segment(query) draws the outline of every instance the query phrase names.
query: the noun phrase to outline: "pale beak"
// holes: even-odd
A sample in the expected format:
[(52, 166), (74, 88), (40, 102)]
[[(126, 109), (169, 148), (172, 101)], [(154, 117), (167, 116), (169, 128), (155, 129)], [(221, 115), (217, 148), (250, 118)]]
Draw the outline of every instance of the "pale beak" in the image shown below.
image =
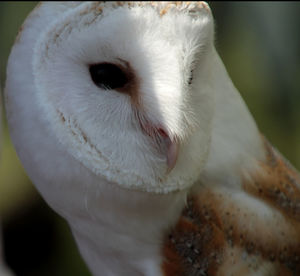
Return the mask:
[(168, 136), (167, 147), (167, 174), (169, 174), (172, 170), (175, 167), (178, 155), (179, 149), (179, 143), (176, 141), (171, 141), (171, 140)]
[(160, 137), (160, 141), (162, 140), (166, 147), (166, 153), (167, 172), (165, 173), (169, 174), (175, 166), (177, 161), (179, 149), (179, 144), (175, 139), (171, 139), (169, 134), (165, 130), (163, 127), (154, 125), (148, 121), (148, 122), (141, 123), (142, 130), (149, 136), (153, 138), (154, 139), (158, 136)]

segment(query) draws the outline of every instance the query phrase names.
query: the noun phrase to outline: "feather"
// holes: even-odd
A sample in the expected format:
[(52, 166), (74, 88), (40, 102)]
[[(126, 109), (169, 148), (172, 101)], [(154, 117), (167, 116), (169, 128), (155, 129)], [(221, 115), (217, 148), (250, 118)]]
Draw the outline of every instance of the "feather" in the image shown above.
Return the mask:
[(230, 275), (234, 276), (255, 275), (300, 275), (300, 175), (269, 143), (263, 136), (265, 157), (264, 161), (257, 160), (258, 169), (247, 173), (241, 180), (243, 184), (241, 190), (221, 189), (222, 183), (216, 188), (211, 188), (204, 185), (188, 197), (188, 201), (176, 225), (166, 237), (164, 243), (163, 252), (165, 259), (162, 266), (165, 276), (202, 275)]

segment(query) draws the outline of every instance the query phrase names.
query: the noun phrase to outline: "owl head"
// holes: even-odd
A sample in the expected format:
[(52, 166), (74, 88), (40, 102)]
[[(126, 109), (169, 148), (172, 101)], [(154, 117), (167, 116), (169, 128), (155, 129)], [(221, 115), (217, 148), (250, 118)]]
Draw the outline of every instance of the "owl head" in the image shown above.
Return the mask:
[[(20, 40), (16, 42), (15, 48), (20, 49), (12, 52), (8, 72), (8, 90), (16, 90), (15, 84), (10, 84), (18, 75), (20, 87), (23, 69), (28, 68), (28, 77), (23, 83), (28, 83), (30, 77), (30, 96), (22, 94), (27, 100), (18, 106), (33, 118), (37, 117), (43, 126), (30, 131), (30, 135), (35, 136), (44, 127), (48, 133), (38, 139), (45, 139), (65, 149), (67, 155), (99, 177), (125, 188), (157, 193), (164, 193), (184, 189), (191, 186), (200, 174), (208, 155), (214, 104), (214, 92), (210, 81), (212, 73), (211, 57), (213, 53), (213, 42), (214, 32), (212, 16), (207, 4), (202, 2), (120, 2), (88, 2), (72, 4), (44, 3), (28, 19)], [(26, 64), (21, 71), (16, 62), (21, 54), (26, 56)], [(37, 149), (46, 155), (51, 151), (44, 146)], [(14, 97), (20, 92), (14, 92)]]

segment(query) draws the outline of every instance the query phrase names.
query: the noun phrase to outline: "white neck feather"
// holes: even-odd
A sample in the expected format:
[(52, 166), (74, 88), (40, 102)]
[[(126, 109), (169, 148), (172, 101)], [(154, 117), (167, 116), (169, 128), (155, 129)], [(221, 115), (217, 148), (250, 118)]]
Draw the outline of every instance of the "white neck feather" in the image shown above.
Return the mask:
[(72, 231), (79, 247), (80, 251), (88, 265), (94, 275), (139, 275), (156, 276), (161, 275), (162, 249), (163, 240), (171, 225), (175, 224), (185, 203), (186, 195), (186, 191), (160, 195), (135, 191), (125, 190), (109, 183), (101, 183), (101, 194), (88, 194), (86, 199), (87, 205), (81, 216), (71, 217), (69, 220)]

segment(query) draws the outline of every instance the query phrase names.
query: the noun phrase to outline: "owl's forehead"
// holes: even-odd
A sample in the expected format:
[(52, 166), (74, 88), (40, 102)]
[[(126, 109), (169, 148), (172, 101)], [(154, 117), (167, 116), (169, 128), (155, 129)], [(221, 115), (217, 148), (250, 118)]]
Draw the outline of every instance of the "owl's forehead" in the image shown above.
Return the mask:
[(206, 2), (202, 1), (195, 1), (191, 2), (187, 1), (116, 1), (114, 2), (95, 2), (91, 8), (91, 9), (95, 9), (101, 12), (104, 10), (111, 10), (116, 9), (121, 7), (128, 8), (134, 8), (138, 7), (145, 8), (151, 7), (161, 16), (171, 13), (175, 11), (179, 11), (192, 13), (196, 13), (203, 10), (210, 12), (209, 6)]
[[(80, 16), (85, 15), (90, 21), (92, 25), (96, 26), (104, 39), (105, 35), (111, 39), (113, 35), (119, 36), (126, 33), (128, 39), (151, 39), (151, 35), (155, 41), (164, 40), (166, 39), (172, 43), (179, 36), (181, 44), (190, 39), (197, 43), (197, 38), (202, 31), (203, 27), (207, 25), (207, 21), (211, 18), (211, 13), (208, 5), (204, 2), (153, 2), (148, 1), (144, 2), (98, 2), (83, 6), (80, 12)], [(88, 22), (81, 25), (90, 25)]]
[(86, 2), (72, 6), (60, 17), (54, 20), (53, 24), (40, 36), (38, 49), (43, 56), (41, 61), (49, 59), (53, 56), (57, 56), (57, 49), (66, 50), (69, 54), (79, 55), (82, 57), (87, 56), (84, 62), (94, 61), (94, 56), (100, 56), (105, 57), (107, 52), (109, 56), (114, 50), (115, 56), (122, 58), (123, 53), (132, 53), (132, 46), (142, 50), (146, 48), (151, 56), (158, 51), (160, 47), (169, 48), (164, 53), (169, 54), (169, 49), (178, 50), (184, 49), (185, 54), (190, 49), (194, 49), (201, 44), (201, 48), (211, 37), (210, 25), (211, 19), (211, 14), (208, 5), (203, 2), (92, 2)]
[[(165, 27), (169, 29), (176, 26), (184, 28), (188, 26), (191, 28), (196, 26), (200, 19), (206, 17), (211, 14), (209, 6), (204, 2), (174, 2), (170, 1), (154, 2), (150, 1), (140, 2), (116, 2), (95, 2), (82, 8), (80, 15), (89, 14), (93, 14), (93, 16), (104, 19), (108, 17), (115, 19), (109, 24), (120, 21), (121, 17), (125, 21), (130, 21), (135, 19), (139, 20), (140, 30), (144, 26), (149, 28), (149, 24), (153, 28), (166, 26)], [(122, 23), (126, 26), (126, 22)], [(99, 21), (96, 18), (95, 21)], [(166, 24), (167, 22), (172, 24)]]
[(147, 37), (155, 36), (155, 41), (168, 38), (169, 39), (180, 37), (182, 43), (186, 37), (187, 39), (194, 37), (200, 32), (200, 28), (206, 24), (202, 24), (201, 18), (198, 14), (191, 16), (188, 9), (179, 9), (175, 4), (169, 7), (172, 4), (165, 4), (164, 6), (157, 4), (154, 7), (149, 4), (141, 5), (140, 6), (136, 4), (134, 7), (122, 6), (119, 8), (107, 10), (103, 15), (102, 19), (98, 21), (95, 25), (102, 34), (102, 38), (109, 30), (111, 34), (119, 35), (126, 32), (128, 39), (135, 35), (135, 39), (147, 39)]
[[(152, 20), (156, 20), (162, 23), (169, 19), (173, 21), (174, 24), (179, 23), (178, 21), (182, 20), (189, 21), (195, 24), (188, 24), (192, 26), (199, 22), (199, 18), (207, 17), (207, 15), (211, 16), (211, 12), (207, 3), (203, 2), (175, 2), (171, 1), (167, 2), (166, 1), (156, 2), (149, 1), (133, 2), (107, 1), (109, 2), (88, 2), (80, 4), (74, 8), (69, 12), (74, 14), (71, 17), (71, 21), (79, 23), (76, 27), (83, 26), (89, 26), (108, 17), (114, 17), (115, 21), (123, 15), (123, 19), (127, 16), (128, 21), (134, 17), (140, 17), (139, 21), (146, 21), (140, 24), (146, 23), (150, 16)], [(184, 22), (179, 22), (183, 24), (184, 26)]]

